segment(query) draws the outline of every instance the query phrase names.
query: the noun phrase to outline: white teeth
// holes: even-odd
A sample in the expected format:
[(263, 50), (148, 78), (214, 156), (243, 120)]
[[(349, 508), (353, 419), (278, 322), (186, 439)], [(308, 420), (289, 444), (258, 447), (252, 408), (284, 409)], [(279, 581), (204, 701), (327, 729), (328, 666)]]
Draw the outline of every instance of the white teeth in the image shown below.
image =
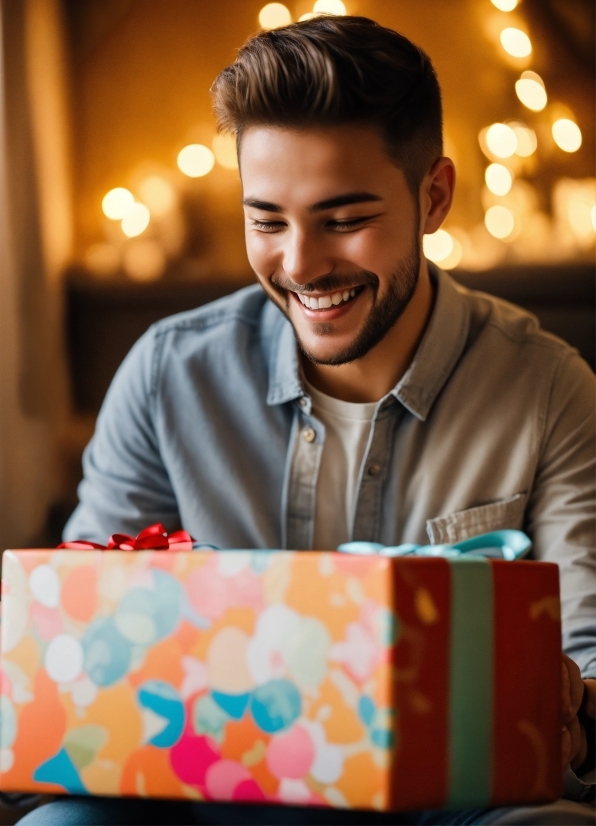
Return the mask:
[(318, 298), (312, 297), (299, 293), (297, 294), (300, 301), (304, 306), (312, 310), (327, 309), (347, 301), (356, 295), (356, 287), (349, 290), (345, 290), (342, 292), (337, 292), (330, 295), (325, 295)]

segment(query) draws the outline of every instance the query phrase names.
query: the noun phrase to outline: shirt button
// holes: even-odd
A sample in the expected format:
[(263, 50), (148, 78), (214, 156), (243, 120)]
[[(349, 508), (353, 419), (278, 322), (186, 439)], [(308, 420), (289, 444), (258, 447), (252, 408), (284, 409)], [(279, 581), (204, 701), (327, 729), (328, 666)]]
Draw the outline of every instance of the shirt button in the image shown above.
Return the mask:
[(369, 466), (368, 470), (368, 474), (372, 476), (374, 476), (378, 475), (381, 470), (381, 466), (378, 464), (373, 464)]
[(300, 407), (304, 408), (306, 406), (307, 402), (306, 398), (302, 397), (301, 397), (298, 402)]
[(312, 428), (305, 428), (302, 432), (303, 439), (308, 443), (312, 443), (316, 437), (316, 431)]

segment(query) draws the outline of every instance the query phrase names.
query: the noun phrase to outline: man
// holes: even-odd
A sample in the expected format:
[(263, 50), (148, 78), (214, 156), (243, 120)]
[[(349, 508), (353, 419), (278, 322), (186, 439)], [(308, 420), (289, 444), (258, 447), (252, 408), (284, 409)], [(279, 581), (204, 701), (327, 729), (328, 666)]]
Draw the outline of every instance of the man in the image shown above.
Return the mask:
[[(596, 656), (592, 614), (594, 589), (593, 524), (593, 375), (574, 350), (539, 329), (534, 318), (506, 303), (462, 289), (421, 257), (422, 234), (436, 232), (449, 212), (455, 180), (454, 165), (442, 152), (440, 89), (428, 57), (405, 38), (366, 19), (324, 17), (255, 36), (214, 83), (213, 94), (220, 126), (237, 135), (248, 255), (260, 285), (156, 325), (137, 344), (113, 381), (87, 453), (79, 506), (66, 529), (66, 537), (102, 541), (115, 530), (134, 533), (157, 519), (224, 548), (332, 548), (352, 538), (394, 544), (456, 541), (494, 529), (523, 527), (533, 537), (536, 557), (560, 563), (566, 651), (577, 662), (564, 658), (563, 761), (579, 770), (587, 755), (586, 734), (576, 716), (582, 700), (593, 717)], [(555, 806), (510, 810), (380, 816), (321, 811), (292, 814), (292, 822), (523, 823), (589, 823), (594, 816), (589, 807), (563, 801)], [(226, 821), (217, 806), (196, 811), (198, 822), (290, 822), (288, 812), (236, 809)], [(569, 769), (568, 786), (578, 800), (589, 793)]]

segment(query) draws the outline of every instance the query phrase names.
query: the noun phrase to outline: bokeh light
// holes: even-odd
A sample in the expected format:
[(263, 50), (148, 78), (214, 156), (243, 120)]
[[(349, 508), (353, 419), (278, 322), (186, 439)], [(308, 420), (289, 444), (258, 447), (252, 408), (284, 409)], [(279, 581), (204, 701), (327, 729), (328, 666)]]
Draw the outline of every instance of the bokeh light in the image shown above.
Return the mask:
[(109, 191), (104, 197), (102, 201), (102, 210), (105, 216), (112, 220), (121, 220), (134, 205), (134, 197), (128, 189), (122, 187), (118, 187)]
[(223, 167), (230, 170), (238, 169), (236, 141), (235, 136), (228, 133), (221, 133), (215, 135), (212, 142), (212, 148), (217, 162)]
[(318, 15), (313, 12), (309, 12), (302, 14), (299, 18), (299, 22), (303, 22), (314, 18), (318, 16)]
[(531, 42), (527, 34), (520, 29), (512, 27), (507, 27), (500, 32), (500, 42), (505, 51), (510, 55), (517, 58), (521, 58), (529, 56), (532, 51), (532, 47)]
[(179, 169), (186, 175), (193, 178), (204, 176), (210, 172), (214, 166), (215, 160), (214, 154), (208, 147), (201, 144), (190, 144), (182, 149), (178, 155), (177, 162)]
[(138, 193), (143, 201), (147, 206), (154, 217), (162, 217), (168, 214), (174, 207), (176, 203), (176, 194), (170, 183), (162, 177), (155, 175), (151, 175), (141, 181), (138, 187)]
[(453, 244), (452, 249), (448, 256), (439, 262), (437, 262), (443, 270), (449, 270), (458, 266), (461, 261), (463, 253), (463, 248), (458, 238), (452, 237)]
[(485, 138), (488, 149), (498, 158), (506, 158), (510, 157), (516, 152), (517, 146), (517, 138), (515, 133), (511, 127), (502, 123), (494, 123), (486, 131)]
[(501, 11), (505, 12), (509, 12), (515, 9), (518, 3), (518, 0), (491, 0), (494, 6)]
[(438, 229), (435, 233), (429, 234), (423, 236), (423, 248), (425, 257), (435, 262), (439, 262), (448, 257), (453, 249), (453, 238), (450, 233), (442, 229)]
[(258, 19), (262, 28), (270, 30), (290, 24), (292, 21), (291, 13), (285, 5), (275, 2), (264, 6), (259, 13)]
[(123, 218), (121, 225), (123, 233), (130, 238), (140, 235), (147, 227), (150, 221), (150, 214), (149, 210), (144, 204), (138, 203), (134, 203), (130, 210), (126, 214)]
[(118, 272), (120, 265), (120, 257), (118, 249), (113, 244), (102, 242), (91, 244), (84, 253), (84, 262), (87, 268), (99, 277), (109, 277), (114, 275)]
[(500, 196), (504, 196), (510, 191), (513, 181), (513, 177), (508, 168), (501, 164), (495, 163), (489, 165), (485, 171), (485, 181), (488, 188), (492, 193)]
[(564, 151), (570, 153), (577, 151), (580, 147), (582, 143), (582, 135), (579, 126), (573, 121), (567, 118), (561, 118), (553, 123), (552, 128), (552, 132), (553, 138), (558, 147)]
[(504, 239), (511, 235), (515, 227), (515, 218), (512, 212), (506, 207), (499, 205), (493, 205), (485, 212), (485, 225), (490, 234), (497, 239)]
[(123, 254), (123, 267), (128, 276), (133, 280), (146, 282), (154, 280), (160, 277), (164, 270), (166, 262), (164, 251), (157, 241), (150, 239), (136, 239), (126, 245)]
[(340, 0), (316, 0), (313, 7), (314, 14), (328, 14), (344, 16), (347, 12), (345, 4)]
[(593, 205), (590, 210), (592, 225), (593, 231), (596, 232), (596, 205)]
[(536, 132), (521, 122), (514, 121), (507, 124), (515, 133), (517, 140), (517, 146), (515, 154), (521, 157), (529, 157), (536, 151), (537, 145), (537, 141)]
[(533, 111), (540, 111), (545, 108), (547, 101), (547, 95), (545, 87), (541, 77), (537, 73), (530, 71), (524, 71), (515, 84), (515, 90), (518, 98), (525, 106)]
[(445, 230), (440, 229), (434, 233), (423, 236), (423, 249), (425, 257), (442, 267), (444, 269), (451, 269), (455, 267), (460, 263), (463, 253), (462, 246), (458, 239)]

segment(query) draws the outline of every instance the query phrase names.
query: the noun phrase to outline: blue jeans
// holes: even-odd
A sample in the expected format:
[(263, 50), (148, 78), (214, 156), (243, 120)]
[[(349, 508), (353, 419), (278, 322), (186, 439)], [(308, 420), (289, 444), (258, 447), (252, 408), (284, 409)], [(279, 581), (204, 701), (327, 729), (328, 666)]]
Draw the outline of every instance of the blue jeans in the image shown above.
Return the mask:
[(554, 804), (542, 806), (491, 809), (485, 808), (455, 812), (435, 811), (404, 813), (381, 813), (365, 811), (253, 805), (202, 804), (142, 799), (78, 797), (57, 799), (30, 812), (18, 822), (23, 826), (127, 826), (159, 824), (203, 824), (213, 826), (267, 826), (275, 824), (282, 826), (332, 824), (339, 826), (366, 824), (382, 826), (464, 826), (475, 824), (509, 824), (513, 826), (592, 826), (594, 822), (594, 807), (562, 800)]

